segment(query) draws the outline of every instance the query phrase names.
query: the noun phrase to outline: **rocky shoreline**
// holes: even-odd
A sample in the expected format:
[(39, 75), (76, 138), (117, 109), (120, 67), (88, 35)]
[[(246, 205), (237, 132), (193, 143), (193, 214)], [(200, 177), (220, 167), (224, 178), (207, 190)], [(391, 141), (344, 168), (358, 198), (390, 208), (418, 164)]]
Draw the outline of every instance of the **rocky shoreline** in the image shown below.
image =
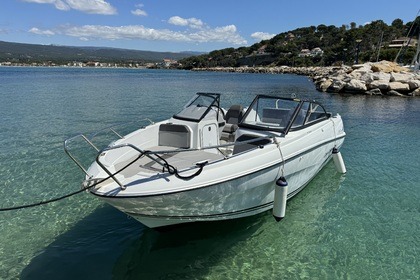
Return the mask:
[(248, 73), (285, 74), (292, 74), (309, 76), (313, 81), (317, 90), (324, 92), (335, 93), (344, 93), (374, 95), (401, 96), (420, 96), (420, 73), (411, 72), (406, 68), (400, 66), (395, 63), (387, 61), (380, 61), (382, 62), (360, 64), (351, 66), (321, 67), (290, 67), (286, 66), (272, 67), (227, 67), (197, 68), (191, 69), (194, 71), (212, 71), (225, 72)]

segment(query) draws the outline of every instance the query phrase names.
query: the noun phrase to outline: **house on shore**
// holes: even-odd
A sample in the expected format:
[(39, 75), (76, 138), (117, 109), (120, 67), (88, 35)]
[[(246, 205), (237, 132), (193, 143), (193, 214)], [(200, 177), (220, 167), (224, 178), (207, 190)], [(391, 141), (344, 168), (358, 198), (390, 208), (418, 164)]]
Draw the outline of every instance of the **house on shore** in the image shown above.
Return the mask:
[(324, 52), (321, 48), (317, 47), (311, 50), (307, 49), (302, 49), (298, 55), (298, 57), (311, 57), (322, 56)]
[(391, 42), (388, 46), (389, 48), (393, 48), (410, 47), (416, 47), (418, 43), (417, 39), (413, 39), (408, 37), (402, 37), (391, 41)]

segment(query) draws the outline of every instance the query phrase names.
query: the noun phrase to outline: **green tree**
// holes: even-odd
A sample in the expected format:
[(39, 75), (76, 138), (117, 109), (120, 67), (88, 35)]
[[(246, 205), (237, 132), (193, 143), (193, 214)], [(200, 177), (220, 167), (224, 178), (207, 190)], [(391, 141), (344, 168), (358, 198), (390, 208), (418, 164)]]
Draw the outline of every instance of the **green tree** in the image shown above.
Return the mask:
[[(272, 39), (259, 42), (248, 47), (241, 47), (237, 49), (229, 48), (213, 51), (208, 54), (186, 59), (181, 61), (185, 68), (214, 66), (265, 65), (279, 65), (300, 66), (321, 65), (326, 66), (338, 64), (345, 62), (349, 64), (354, 63), (358, 54), (359, 62), (374, 61), (378, 58), (393, 61), (398, 51), (388, 47), (391, 41), (406, 34), (412, 37), (418, 36), (420, 29), (420, 16), (415, 21), (404, 24), (401, 19), (395, 19), (390, 26), (381, 20), (375, 20), (366, 25), (357, 27), (355, 22), (350, 22), (350, 28), (345, 25), (338, 27), (332, 25), (328, 26), (324, 24), (316, 26), (303, 27), (276, 35)], [(319, 46), (324, 52), (322, 56), (314, 56), (298, 57), (302, 49), (311, 50)], [(403, 52), (404, 63), (410, 62), (415, 49), (411, 48)], [(258, 54), (258, 50), (264, 46), (266, 54)]]

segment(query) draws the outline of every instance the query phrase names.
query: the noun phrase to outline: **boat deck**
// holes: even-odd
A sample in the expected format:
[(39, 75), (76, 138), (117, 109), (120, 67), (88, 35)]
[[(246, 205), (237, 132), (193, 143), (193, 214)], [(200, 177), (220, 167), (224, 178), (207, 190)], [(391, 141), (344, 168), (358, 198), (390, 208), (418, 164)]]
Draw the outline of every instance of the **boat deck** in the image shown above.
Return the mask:
[[(208, 151), (201, 150), (191, 151), (186, 151), (180, 150), (172, 152), (159, 154), (159, 156), (166, 160), (167, 162), (178, 170), (189, 169), (187, 168), (195, 167), (196, 163), (204, 162), (206, 161), (211, 162), (224, 159), (225, 157), (221, 154), (212, 153)], [(138, 159), (132, 164), (124, 169), (122, 169), (129, 164), (139, 156), (135, 155), (114, 165), (116, 170), (122, 170), (119, 174), (127, 178), (131, 177), (141, 172), (150, 173), (162, 172), (163, 166), (154, 160), (146, 156), (144, 156)], [(150, 150), (155, 152), (160, 151), (173, 151), (174, 147), (163, 146), (150, 147)], [(152, 154), (151, 157), (155, 158), (164, 165), (164, 161), (161, 160), (156, 156)]]

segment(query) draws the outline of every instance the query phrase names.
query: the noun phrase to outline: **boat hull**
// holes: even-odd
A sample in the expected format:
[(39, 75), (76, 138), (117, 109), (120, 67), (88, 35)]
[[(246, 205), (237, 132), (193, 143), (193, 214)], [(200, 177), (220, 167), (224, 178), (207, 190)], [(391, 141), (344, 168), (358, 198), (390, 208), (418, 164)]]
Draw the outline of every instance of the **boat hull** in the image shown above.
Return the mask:
[[(108, 196), (98, 195), (101, 199), (134, 218), (148, 227), (154, 228), (184, 223), (233, 219), (255, 215), (273, 208), (274, 193), (275, 183), (283, 171), (289, 185), (289, 191), (287, 196), (288, 200), (303, 189), (331, 158), (333, 147), (342, 145), (344, 138), (333, 141), (328, 141), (289, 157), (285, 157), (283, 162), (277, 153), (272, 159), (273, 164), (260, 170), (242, 176), (236, 177), (217, 183), (201, 186), (197, 188), (189, 188), (171, 193), (130, 196)], [(208, 170), (207, 177), (211, 171), (216, 177), (215, 168)], [(245, 167), (237, 165), (238, 169)], [(203, 174), (204, 181), (207, 175)]]
[[(220, 107), (220, 93), (199, 93), (178, 113), (166, 120), (137, 129), (122, 137), (113, 127), (101, 131), (109, 131), (119, 137), (101, 150), (94, 145), (93, 139), (99, 132), (90, 137), (81, 134), (66, 140), (64, 146), (66, 152), (85, 174), (84, 187), (96, 196), (151, 228), (191, 222), (224, 220), (251, 216), (273, 208), (276, 185), (280, 178), (285, 187), (281, 197), (281, 216), (284, 216), (286, 201), (301, 191), (332, 157), (341, 165), (340, 172), (345, 173), (345, 166), (338, 152), (346, 136), (341, 116), (328, 113), (322, 105), (315, 101), (279, 97), (268, 95), (257, 95), (245, 112), (240, 105), (231, 106), (227, 111)], [(83, 141), (98, 152), (94, 162), (86, 169), (70, 150), (70, 143), (76, 140)]]

